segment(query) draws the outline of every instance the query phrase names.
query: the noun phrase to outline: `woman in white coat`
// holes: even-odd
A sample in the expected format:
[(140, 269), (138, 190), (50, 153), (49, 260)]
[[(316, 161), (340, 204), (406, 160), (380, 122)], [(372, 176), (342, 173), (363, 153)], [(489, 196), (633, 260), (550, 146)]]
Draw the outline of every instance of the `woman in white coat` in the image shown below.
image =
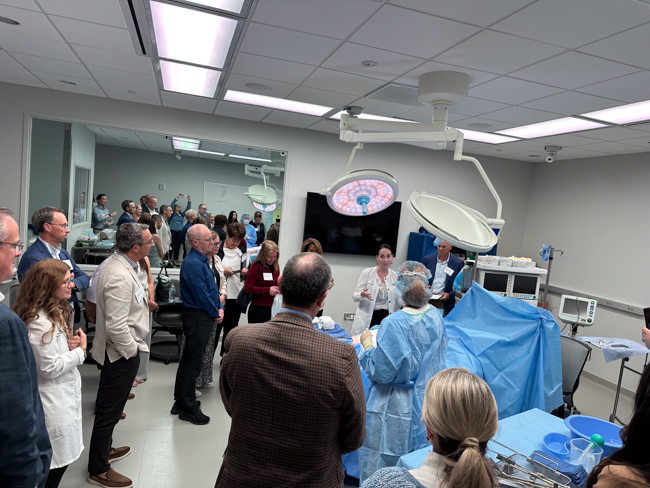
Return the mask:
[(390, 267), (394, 257), (390, 245), (382, 244), (379, 248), (377, 256), (377, 266), (365, 269), (361, 274), (356, 288), (353, 294), (353, 300), (358, 303), (352, 328), (351, 335), (357, 335), (373, 325), (379, 325), (384, 318), (402, 307), (402, 303), (396, 292), (394, 284), (397, 280), (397, 275)]
[(53, 259), (45, 259), (32, 266), (19, 288), (14, 310), (27, 326), (38, 375), (38, 387), (44, 413), (46, 425), (53, 451), (50, 471), (44, 488), (57, 488), (68, 465), (78, 459), (83, 449), (81, 403), (81, 378), (76, 366), (83, 363), (86, 356), (86, 336), (82, 330), (72, 333), (74, 314), (71, 310), (68, 301), (75, 285), (68, 267), (64, 262)]

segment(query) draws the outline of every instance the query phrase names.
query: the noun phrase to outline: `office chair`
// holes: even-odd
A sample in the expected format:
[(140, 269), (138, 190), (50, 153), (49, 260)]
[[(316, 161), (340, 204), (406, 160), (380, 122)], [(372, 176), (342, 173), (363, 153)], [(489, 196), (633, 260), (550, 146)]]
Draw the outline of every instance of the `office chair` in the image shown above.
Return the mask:
[(573, 402), (573, 396), (579, 385), (579, 380), (585, 364), (590, 356), (592, 348), (585, 343), (576, 340), (566, 336), (561, 336), (562, 377), (563, 400), (564, 404), (554, 411), (553, 414), (561, 418), (565, 418), (570, 415), (576, 414), (580, 414)]
[[(152, 359), (162, 360), (167, 365), (172, 361), (178, 361), (180, 358), (180, 354), (182, 342), (182, 320), (183, 310), (182, 303), (164, 303), (159, 305), (159, 308), (153, 320), (150, 353)], [(166, 340), (154, 342), (154, 336), (159, 332), (166, 332), (175, 336), (175, 340)], [(171, 280), (174, 285), (176, 298), (180, 296), (180, 283), (176, 280)]]

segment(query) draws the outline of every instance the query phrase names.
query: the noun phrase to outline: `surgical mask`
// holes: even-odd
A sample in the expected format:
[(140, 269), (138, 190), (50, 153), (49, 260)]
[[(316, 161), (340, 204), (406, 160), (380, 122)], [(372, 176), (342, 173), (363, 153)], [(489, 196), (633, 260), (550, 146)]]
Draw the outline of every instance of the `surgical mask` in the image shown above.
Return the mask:
[(249, 225), (250, 221), (251, 220), (245, 219), (244, 218), (243, 224), (245, 225)]

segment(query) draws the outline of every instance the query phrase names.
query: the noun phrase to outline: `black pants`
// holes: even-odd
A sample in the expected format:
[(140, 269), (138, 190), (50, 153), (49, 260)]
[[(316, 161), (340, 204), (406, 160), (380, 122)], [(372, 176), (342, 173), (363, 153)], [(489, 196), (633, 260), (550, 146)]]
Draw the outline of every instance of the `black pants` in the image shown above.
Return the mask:
[(173, 262), (177, 261), (180, 253), (180, 249), (183, 242), (182, 235), (182, 231), (177, 231), (171, 230), (172, 240), (172, 254)]
[(99, 392), (97, 396), (96, 413), (90, 442), (88, 472), (92, 475), (97, 475), (107, 472), (110, 468), (108, 457), (112, 447), (112, 438), (113, 430), (123, 411), (140, 363), (140, 355), (127, 359), (123, 358), (111, 363), (106, 354), (104, 364), (101, 368)]
[(370, 326), (379, 325), (383, 319), (387, 317), (389, 315), (388, 310), (384, 309), (380, 309), (378, 310), (374, 310), (372, 316)]
[(179, 364), (176, 376), (174, 392), (174, 399), (179, 405), (181, 410), (191, 414), (199, 407), (196, 402), (195, 387), (196, 381), (201, 371), (203, 356), (213, 328), (214, 320), (208, 314), (201, 310), (188, 308), (183, 310), (182, 326), (185, 337), (185, 346)]
[(256, 305), (250, 304), (248, 311), (248, 322), (252, 324), (253, 323), (262, 323), (267, 322), (271, 319), (271, 315), (272, 307)]
[(44, 488), (57, 488), (59, 485), (65, 472), (68, 467), (68, 465), (58, 468), (50, 469), (48, 476), (45, 483)]
[(221, 343), (220, 356), (223, 357), (224, 351), (225, 340), (228, 333), (237, 326), (243, 309), (236, 303), (236, 299), (227, 299), (225, 305), (224, 318), (221, 324), (218, 324), (215, 340), (215, 353), (221, 332), (223, 329), (223, 337)]

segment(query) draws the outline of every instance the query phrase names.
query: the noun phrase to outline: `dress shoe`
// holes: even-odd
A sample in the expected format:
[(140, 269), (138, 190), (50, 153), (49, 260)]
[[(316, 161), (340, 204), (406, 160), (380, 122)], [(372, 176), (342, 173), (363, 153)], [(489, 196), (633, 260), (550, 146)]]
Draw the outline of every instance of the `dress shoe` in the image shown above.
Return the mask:
[(202, 392), (198, 391), (200, 390), (195, 389), (195, 395), (197, 398), (201, 396), (202, 396)]
[(200, 386), (197, 388), (203, 388), (210, 389), (214, 388), (214, 381), (210, 382), (206, 382), (204, 383)]
[(125, 447), (112, 448), (113, 453), (109, 453), (108, 459), (109, 463), (121, 460), (128, 456), (131, 452), (131, 448), (127, 446), (123, 446)]
[[(180, 405), (178, 402), (174, 402), (174, 403), (170, 411), (171, 414), (174, 415), (178, 415), (180, 411)], [(202, 402), (198, 401), (196, 403), (199, 408), (200, 408), (201, 403)]]
[[(123, 411), (120, 417), (120, 421), (121, 420), (126, 418), (126, 415)], [(95, 407), (94, 409), (94, 413), (96, 416), (97, 412), (97, 407)]]
[(133, 393), (129, 393), (128, 400), (131, 400), (135, 398), (135, 394)]
[(106, 478), (103, 478), (97, 475), (89, 475), (88, 481), (90, 484), (106, 488), (132, 488), (133, 484), (130, 479), (118, 473), (111, 468), (106, 474)]
[(205, 425), (209, 423), (210, 417), (206, 416), (198, 407), (194, 412), (189, 413), (182, 411), (179, 412), (179, 419), (181, 420), (188, 421), (196, 425)]

